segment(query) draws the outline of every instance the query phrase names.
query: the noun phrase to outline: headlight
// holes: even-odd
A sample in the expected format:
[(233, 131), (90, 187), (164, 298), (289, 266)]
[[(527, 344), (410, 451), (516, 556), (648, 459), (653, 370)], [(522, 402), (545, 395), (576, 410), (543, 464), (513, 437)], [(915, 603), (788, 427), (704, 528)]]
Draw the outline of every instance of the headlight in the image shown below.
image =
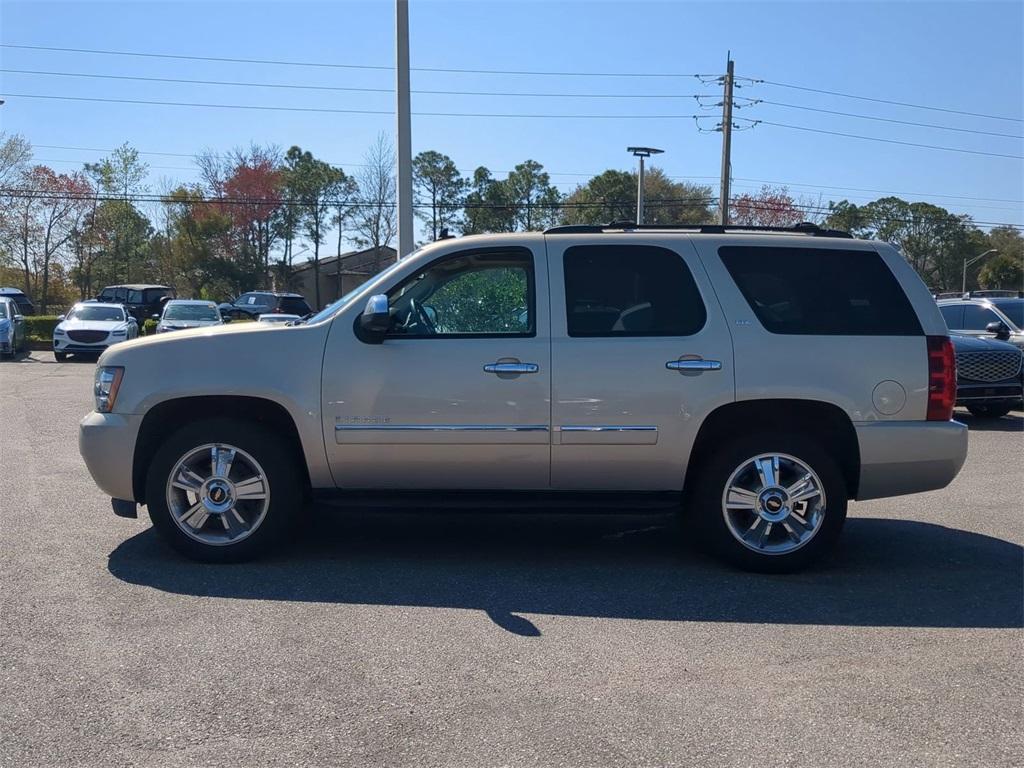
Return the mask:
[(116, 329), (111, 332), (111, 335), (126, 335), (127, 331), (126, 329)]
[(54, 328), (54, 335), (58, 336), (62, 336), (65, 335), (65, 331), (60, 327), (59, 326)]
[(124, 371), (124, 367), (103, 366), (105, 367), (97, 367), (94, 382), (94, 391), (96, 411), (102, 413), (109, 413), (113, 409)]

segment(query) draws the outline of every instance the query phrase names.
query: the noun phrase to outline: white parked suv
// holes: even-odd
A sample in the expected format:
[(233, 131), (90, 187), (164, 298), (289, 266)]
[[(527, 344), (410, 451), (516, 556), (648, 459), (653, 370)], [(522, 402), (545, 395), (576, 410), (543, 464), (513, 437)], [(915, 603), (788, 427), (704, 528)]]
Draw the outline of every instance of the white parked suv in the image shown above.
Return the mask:
[(833, 546), (843, 526), (848, 502), (942, 488), (956, 476), (967, 454), (967, 428), (950, 419), (955, 397), (955, 363), (945, 324), (931, 295), (906, 261), (890, 246), (804, 225), (783, 232), (712, 226), (650, 228), (563, 226), (540, 233), (451, 238), (424, 247), (298, 326), (250, 324), (162, 335), (112, 347), (98, 361), (94, 410), (80, 424), (80, 449), (92, 475), (121, 516), (135, 516), (137, 503), (146, 504), (155, 527), (179, 551), (201, 560), (228, 561), (251, 557), (283, 541), (309, 499), (429, 506), (437, 504), (495, 508), (678, 508), (691, 535), (734, 564), (754, 570), (782, 571), (800, 568)]

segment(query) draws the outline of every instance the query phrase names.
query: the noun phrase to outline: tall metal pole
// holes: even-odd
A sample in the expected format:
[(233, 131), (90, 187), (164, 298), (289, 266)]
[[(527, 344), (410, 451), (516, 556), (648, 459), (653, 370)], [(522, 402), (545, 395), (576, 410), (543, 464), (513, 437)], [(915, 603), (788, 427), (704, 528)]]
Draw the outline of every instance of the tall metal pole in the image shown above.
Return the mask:
[(408, 0), (396, 0), (396, 50), (397, 180), (398, 257), (402, 258), (412, 252), (414, 243), (413, 218), (410, 94), (409, 30), (408, 19)]
[(727, 61), (727, 70), (724, 80), (723, 108), (722, 129), (723, 135), (720, 198), (720, 224), (725, 225), (729, 224), (729, 206), (731, 163), (731, 140), (733, 97), (733, 83), (734, 63), (729, 54)]
[(643, 225), (644, 207), (644, 177), (645, 173), (644, 164), (644, 155), (639, 155), (639, 165), (638, 186), (637, 201), (636, 224)]

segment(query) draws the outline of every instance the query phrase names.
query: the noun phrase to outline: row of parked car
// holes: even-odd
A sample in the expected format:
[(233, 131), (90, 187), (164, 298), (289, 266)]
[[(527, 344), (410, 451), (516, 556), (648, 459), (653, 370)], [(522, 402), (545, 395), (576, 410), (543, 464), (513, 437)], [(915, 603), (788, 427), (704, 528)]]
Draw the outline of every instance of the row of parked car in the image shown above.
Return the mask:
[[(202, 300), (176, 299), (174, 290), (167, 286), (144, 284), (107, 286), (93, 299), (77, 303), (65, 314), (60, 316), (53, 332), (53, 350), (56, 361), (65, 361), (70, 354), (97, 355), (113, 344), (138, 337), (142, 326), (148, 318), (156, 321), (156, 333), (221, 324), (235, 320), (256, 320), (266, 323), (287, 323), (308, 315), (313, 311), (300, 294), (266, 291), (245, 293), (229, 302), (219, 303)], [(24, 318), (35, 313), (34, 305), (25, 293), (16, 288), (0, 288), (0, 356), (12, 356), (28, 347)]]

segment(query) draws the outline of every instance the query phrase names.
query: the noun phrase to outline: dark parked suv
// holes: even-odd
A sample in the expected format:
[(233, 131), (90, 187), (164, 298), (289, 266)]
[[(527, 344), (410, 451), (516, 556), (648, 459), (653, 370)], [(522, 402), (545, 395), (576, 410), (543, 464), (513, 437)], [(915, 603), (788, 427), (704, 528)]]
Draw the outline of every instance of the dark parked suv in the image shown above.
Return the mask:
[(166, 286), (143, 284), (125, 284), (105, 287), (96, 298), (99, 302), (122, 304), (141, 326), (152, 315), (161, 313), (166, 300), (175, 296), (174, 290)]
[(34, 315), (35, 311), (34, 305), (27, 295), (18, 288), (0, 287), (0, 296), (10, 299), (15, 302), (19, 309), (21, 314), (25, 316)]
[(999, 340), (951, 334), (957, 361), (957, 406), (964, 406), (974, 415), (979, 417), (998, 418), (1021, 406), (1024, 401), (1024, 353), (1013, 345)]
[(240, 295), (235, 301), (218, 305), (222, 315), (235, 318), (249, 318), (254, 319), (263, 314), (295, 314), (301, 317), (310, 314), (312, 310), (304, 298), (299, 293), (267, 292), (250, 292)]

